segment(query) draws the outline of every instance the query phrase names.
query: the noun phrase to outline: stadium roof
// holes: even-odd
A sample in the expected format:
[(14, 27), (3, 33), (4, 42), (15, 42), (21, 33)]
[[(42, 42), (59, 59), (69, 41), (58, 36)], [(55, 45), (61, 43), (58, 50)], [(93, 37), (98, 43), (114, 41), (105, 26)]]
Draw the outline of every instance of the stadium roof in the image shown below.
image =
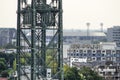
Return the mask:
[[(63, 36), (87, 36), (87, 32), (86, 31), (72, 30), (64, 30), (63, 32)], [(90, 31), (88, 36), (105, 36), (107, 35), (103, 32), (97, 31)], [(55, 35), (55, 31), (49, 31), (48, 33), (47, 31), (47, 36), (53, 36), (54, 33)], [(30, 36), (32, 34), (28, 33), (27, 36)]]
[(87, 35), (87, 32), (83, 31), (64, 31), (63, 34), (65, 36), (102, 36), (106, 36), (105, 33), (101, 32), (92, 32), (94, 31), (90, 32), (89, 31), (89, 35)]

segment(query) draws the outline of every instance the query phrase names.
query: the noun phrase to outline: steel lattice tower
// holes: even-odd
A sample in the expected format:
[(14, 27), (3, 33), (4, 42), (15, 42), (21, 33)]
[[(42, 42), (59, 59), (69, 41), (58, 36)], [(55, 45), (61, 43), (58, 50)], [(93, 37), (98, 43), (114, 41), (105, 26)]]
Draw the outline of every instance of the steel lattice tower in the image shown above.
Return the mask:
[[(63, 80), (63, 34), (62, 15), (62, 0), (18, 0), (17, 19), (17, 58), (16, 56), (17, 62), (17, 71), (18, 77), (17, 75), (17, 80), (49, 80), (54, 79)], [(26, 69), (25, 68), (26, 66), (30, 66), (30, 73), (27, 73)]]

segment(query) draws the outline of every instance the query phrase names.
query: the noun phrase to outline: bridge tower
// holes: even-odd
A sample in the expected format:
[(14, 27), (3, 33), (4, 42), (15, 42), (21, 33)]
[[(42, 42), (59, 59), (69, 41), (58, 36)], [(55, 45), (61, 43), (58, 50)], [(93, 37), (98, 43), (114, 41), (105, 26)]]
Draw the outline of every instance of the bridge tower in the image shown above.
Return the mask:
[(62, 0), (18, 0), (17, 11), (17, 54), (16, 58), (17, 62), (17, 71), (18, 77), (17, 75), (17, 80), (49, 80), (54, 79), (63, 80), (63, 34), (62, 15)]

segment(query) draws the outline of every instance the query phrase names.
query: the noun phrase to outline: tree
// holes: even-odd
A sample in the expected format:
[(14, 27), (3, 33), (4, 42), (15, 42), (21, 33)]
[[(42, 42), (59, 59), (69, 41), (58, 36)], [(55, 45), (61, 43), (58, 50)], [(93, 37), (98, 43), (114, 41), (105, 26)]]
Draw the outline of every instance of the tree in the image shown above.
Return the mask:
[(100, 75), (99, 77), (98, 73), (92, 70), (90, 69), (92, 68), (87, 67), (83, 67), (80, 69), (75, 68), (77, 67), (69, 67), (68, 65), (64, 65), (64, 80), (104, 80)]
[(14, 45), (10, 43), (7, 44), (2, 47), (6, 49), (15, 49), (16, 48), (15, 45)]
[(30, 65), (31, 63), (31, 54), (29, 53), (25, 53), (20, 55), (20, 60), (21, 64), (25, 64)]
[(8, 59), (8, 63), (9, 63), (11, 68), (13, 68), (13, 62), (15, 58), (15, 53), (12, 53), (8, 55), (9, 61)]
[(15, 72), (16, 68), (16, 58), (13, 62), (13, 69)]
[(4, 63), (7, 61), (3, 58), (0, 58), (0, 61)]
[(70, 68), (69, 66), (65, 65), (64, 68), (64, 80), (81, 80), (81, 78), (78, 72), (79, 70), (75, 67)]
[(46, 52), (46, 65), (47, 67), (52, 69), (52, 74), (56, 74), (58, 69), (57, 66), (58, 68), (57, 56), (56, 58), (57, 52), (56, 54), (56, 49), (48, 49)]
[(0, 61), (0, 72), (6, 69), (6, 66), (4, 62)]
[(6, 69), (7, 67), (6, 68), (6, 63), (4, 62), (6, 62), (4, 58), (0, 58), (0, 72)]
[(1, 77), (9, 77), (9, 75), (7, 71), (2, 71), (1, 73)]
[(79, 74), (83, 74), (82, 75), (84, 78), (84, 80), (103, 80), (103, 78), (102, 77), (98, 75), (98, 73), (92, 70), (90, 69), (92, 68), (87, 67), (83, 67), (79, 70)]
[(26, 64), (26, 62), (25, 58), (20, 58), (21, 65), (22, 64)]

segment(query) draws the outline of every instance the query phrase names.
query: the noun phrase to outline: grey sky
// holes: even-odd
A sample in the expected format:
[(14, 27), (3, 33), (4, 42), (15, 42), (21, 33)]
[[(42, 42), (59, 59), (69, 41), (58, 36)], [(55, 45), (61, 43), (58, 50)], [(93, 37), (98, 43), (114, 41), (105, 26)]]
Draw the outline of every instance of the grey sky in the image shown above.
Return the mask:
[[(64, 19), (63, 23), (65, 24), (63, 24), (65, 29), (86, 29), (86, 23), (89, 22), (91, 23), (90, 28), (91, 29), (100, 29), (100, 23), (102, 22), (104, 23), (104, 27), (105, 29), (109, 27), (112, 27), (114, 25), (120, 25), (120, 0), (63, 0), (63, 21)], [(17, 0), (1, 0), (0, 3), (0, 11), (1, 9), (0, 16), (0, 27), (16, 27), (16, 14)]]

